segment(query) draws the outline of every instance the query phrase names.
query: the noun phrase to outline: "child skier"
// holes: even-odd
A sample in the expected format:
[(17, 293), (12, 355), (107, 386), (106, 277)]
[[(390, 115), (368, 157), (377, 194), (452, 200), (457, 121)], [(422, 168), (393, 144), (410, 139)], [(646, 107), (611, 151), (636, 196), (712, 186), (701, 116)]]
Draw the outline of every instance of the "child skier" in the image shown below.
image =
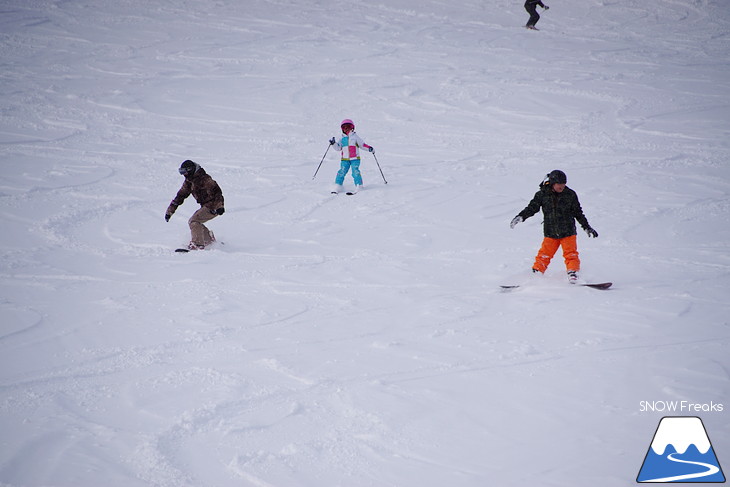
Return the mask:
[(188, 246), (188, 250), (201, 250), (216, 240), (213, 233), (206, 227), (205, 223), (224, 213), (224, 199), (221, 190), (216, 181), (211, 178), (202, 167), (190, 160), (185, 160), (179, 168), (179, 172), (185, 179), (180, 189), (166, 211), (164, 220), (169, 221), (179, 205), (191, 194), (202, 207), (191, 216), (188, 222), (191, 233), (191, 241)]
[(542, 210), (544, 217), (543, 225), (544, 239), (535, 259), (532, 271), (544, 273), (558, 248), (562, 248), (569, 281), (574, 284), (577, 280), (580, 267), (579, 254), (577, 250), (577, 236), (575, 220), (579, 222), (584, 231), (591, 237), (595, 238), (599, 235), (589, 224), (583, 212), (576, 193), (566, 186), (567, 180), (566, 174), (560, 170), (553, 170), (546, 177), (540, 185), (540, 189), (526, 207), (510, 223), (511, 228)]
[(360, 164), (360, 156), (359, 152), (360, 148), (366, 149), (373, 154), (374, 148), (363, 141), (356, 133), (353, 121), (349, 119), (344, 119), (341, 124), (342, 136), (338, 142), (334, 137), (329, 140), (330, 145), (334, 145), (337, 150), (341, 150), (341, 166), (336, 176), (335, 185), (331, 194), (336, 194), (342, 190), (345, 177), (348, 171), (351, 170), (355, 186), (354, 192), (359, 191), (362, 187), (363, 183), (361, 173), (359, 168)]
[(534, 25), (540, 20), (540, 16), (537, 12), (537, 7), (538, 5), (545, 10), (549, 9), (549, 7), (543, 4), (541, 0), (526, 0), (524, 7), (530, 15), (530, 17), (526, 25), (526, 28), (534, 30), (538, 30)]

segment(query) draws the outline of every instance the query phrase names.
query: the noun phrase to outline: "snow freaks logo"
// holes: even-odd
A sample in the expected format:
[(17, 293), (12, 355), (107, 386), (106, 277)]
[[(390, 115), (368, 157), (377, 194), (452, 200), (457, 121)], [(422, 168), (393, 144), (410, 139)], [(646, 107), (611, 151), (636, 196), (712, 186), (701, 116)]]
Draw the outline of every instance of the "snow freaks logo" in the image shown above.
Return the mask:
[(642, 466), (636, 479), (637, 483), (659, 483), (682, 482), (711, 483), (722, 483), (726, 480), (708, 436), (703, 423), (699, 417), (663, 417), (660, 422), (649, 447)]

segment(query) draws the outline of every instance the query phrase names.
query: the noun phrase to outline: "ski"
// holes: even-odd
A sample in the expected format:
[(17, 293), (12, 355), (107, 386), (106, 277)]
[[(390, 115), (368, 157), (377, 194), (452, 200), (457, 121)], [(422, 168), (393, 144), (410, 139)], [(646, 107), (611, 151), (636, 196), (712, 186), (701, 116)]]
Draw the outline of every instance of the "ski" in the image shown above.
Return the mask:
[(338, 188), (331, 191), (331, 194), (336, 195), (340, 193), (340, 192), (344, 192), (346, 195), (350, 195), (350, 196), (358, 193), (358, 188), (353, 189), (348, 191), (345, 191), (343, 187), (339, 186)]
[[(608, 289), (612, 286), (612, 282), (606, 282), (602, 283), (581, 283), (576, 285), (580, 286), (589, 287), (595, 289), (604, 290)], [(515, 289), (521, 287), (521, 285), (502, 285), (499, 287), (505, 290)]]
[(179, 248), (175, 249), (175, 252), (180, 253), (186, 253), (190, 252), (190, 250), (185, 248)]

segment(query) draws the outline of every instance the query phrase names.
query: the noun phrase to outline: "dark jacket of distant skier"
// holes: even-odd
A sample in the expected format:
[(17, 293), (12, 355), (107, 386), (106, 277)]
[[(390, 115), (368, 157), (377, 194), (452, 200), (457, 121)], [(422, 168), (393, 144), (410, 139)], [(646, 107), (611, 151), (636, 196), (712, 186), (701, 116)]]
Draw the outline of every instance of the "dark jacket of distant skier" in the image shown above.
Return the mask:
[(180, 189), (170, 204), (168, 211), (169, 214), (173, 214), (179, 205), (180, 206), (191, 193), (199, 205), (208, 209), (213, 213), (220, 208), (224, 208), (224, 200), (221, 188), (212, 177), (208, 175), (202, 167), (198, 167), (193, 176), (185, 179)]
[(588, 221), (583, 212), (576, 193), (567, 186), (561, 193), (553, 192), (551, 184), (543, 185), (526, 207), (518, 215), (524, 220), (536, 214), (541, 208), (544, 215), (543, 228), (545, 237), (556, 239), (560, 239), (577, 234), (575, 220), (579, 222), (583, 229), (590, 228)]

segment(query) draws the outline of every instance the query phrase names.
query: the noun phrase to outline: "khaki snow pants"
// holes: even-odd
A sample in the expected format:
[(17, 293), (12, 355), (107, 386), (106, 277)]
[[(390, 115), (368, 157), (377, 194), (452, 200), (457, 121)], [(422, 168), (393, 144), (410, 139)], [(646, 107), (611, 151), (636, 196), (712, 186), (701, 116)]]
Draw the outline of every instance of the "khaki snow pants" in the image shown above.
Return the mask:
[(191, 233), (191, 242), (198, 246), (206, 246), (213, 242), (212, 232), (204, 224), (217, 216), (218, 216), (206, 207), (202, 207), (190, 217), (188, 222)]
[(577, 236), (573, 235), (562, 239), (556, 239), (545, 237), (539, 250), (536, 256), (533, 268), (544, 274), (552, 258), (559, 247), (562, 247), (564, 259), (567, 271), (580, 271), (580, 265), (579, 254), (577, 250)]

